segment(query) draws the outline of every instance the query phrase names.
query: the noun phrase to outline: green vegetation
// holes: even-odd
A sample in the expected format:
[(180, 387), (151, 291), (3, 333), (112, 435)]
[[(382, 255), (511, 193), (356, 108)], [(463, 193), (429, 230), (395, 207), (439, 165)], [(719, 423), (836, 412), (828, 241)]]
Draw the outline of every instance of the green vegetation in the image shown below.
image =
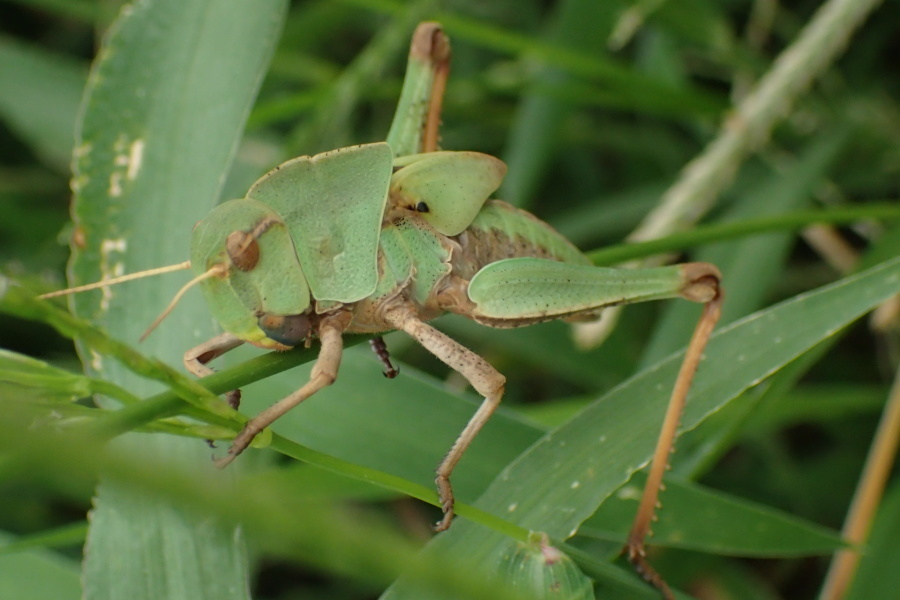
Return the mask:
[[(443, 117), (442, 146), (496, 154), (510, 167), (499, 197), (532, 210), (600, 261), (649, 260), (653, 252), (684, 252), (680, 259), (714, 262), (724, 273), (725, 315), (695, 382), (654, 538), (651, 560), (675, 588), (703, 598), (817, 598), (898, 364), (896, 308), (858, 319), (900, 292), (897, 186), (900, 130), (895, 63), (898, 5), (850, 2), (816, 3), (686, 2), (309, 0), (142, 0), (120, 10), (117, 0), (5, 0), (0, 6), (0, 597), (21, 599), (300, 598), (525, 598), (539, 548), (528, 530), (544, 532), (592, 580), (596, 598), (656, 598), (617, 555), (637, 505), (638, 468), (649, 458), (678, 361), (700, 309), (680, 301), (628, 307), (600, 348), (581, 352), (563, 322), (501, 332), (445, 316), (436, 325), (488, 359), (509, 379), (503, 405), (454, 472), (459, 518), (431, 543), (429, 525), (439, 517), (432, 472), (479, 400), (427, 352), (396, 333), (385, 338), (402, 374), (389, 381), (364, 343), (347, 350), (337, 382), (276, 423), (269, 450), (249, 451), (224, 472), (214, 471), (204, 439), (224, 437), (243, 423), (210, 395), (242, 386), (244, 415), (255, 414), (305, 381), (316, 347), (277, 354), (241, 348), (200, 385), (182, 371), (181, 354), (217, 331), (195, 289), (144, 344), (137, 340), (187, 277), (175, 274), (76, 297), (71, 304), (35, 300), (35, 294), (64, 287), (69, 243), (84, 251), (70, 273), (78, 282), (187, 260), (190, 228), (218, 202), (240, 196), (264, 171), (292, 156), (385, 139), (399, 92), (410, 35), (419, 20), (442, 21), (454, 51)], [(900, 481), (892, 477), (849, 598), (887, 598), (900, 586)], [(638, 229), (637, 239), (670, 236), (659, 246), (600, 255)], [(575, 598), (585, 597), (585, 581), (568, 561), (557, 566)], [(70, 185), (78, 193), (77, 228), (69, 221)], [(797, 61), (774, 61), (784, 51)]]

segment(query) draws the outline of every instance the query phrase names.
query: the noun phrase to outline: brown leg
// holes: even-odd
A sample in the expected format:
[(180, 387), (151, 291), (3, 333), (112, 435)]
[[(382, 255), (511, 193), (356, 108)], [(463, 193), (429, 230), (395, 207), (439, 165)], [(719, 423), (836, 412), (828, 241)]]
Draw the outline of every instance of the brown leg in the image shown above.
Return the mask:
[(228, 451), (228, 455), (216, 461), (216, 467), (223, 468), (229, 464), (248, 447), (257, 434), (284, 414), (321, 389), (333, 383), (336, 378), (342, 355), (342, 336), (343, 326), (340, 319), (327, 317), (321, 321), (319, 329), (321, 348), (310, 375), (310, 380), (300, 389), (279, 401), (251, 419), (233, 441)]
[(446, 530), (452, 522), (454, 498), (449, 478), (454, 468), (471, 442), (500, 403), (504, 391), (505, 377), (493, 368), (487, 361), (442, 333), (418, 319), (413, 310), (404, 308), (386, 315), (386, 319), (394, 328), (404, 331), (442, 361), (465, 377), (477, 392), (484, 396), (484, 401), (467, 424), (437, 469), (436, 476), (436, 483), (444, 515), (443, 519), (434, 527), (439, 531)]
[(655, 519), (655, 512), (659, 504), (659, 492), (663, 488), (662, 479), (667, 468), (689, 389), (707, 342), (720, 315), (722, 295), (718, 283), (718, 271), (714, 273), (699, 272), (696, 280), (686, 287), (684, 296), (689, 299), (707, 299), (702, 315), (689, 344), (675, 383), (653, 457), (641, 501), (625, 546), (627, 557), (641, 576), (658, 589), (666, 600), (673, 600), (674, 596), (668, 585), (646, 560), (646, 539), (651, 533), (651, 524)]
[[(229, 333), (223, 333), (187, 351), (184, 355), (183, 361), (187, 370), (197, 377), (204, 377), (215, 372), (210, 367), (206, 366), (210, 361), (245, 343)], [(236, 409), (239, 407), (241, 394), (239, 390), (231, 390), (225, 394), (226, 400), (231, 407)]]

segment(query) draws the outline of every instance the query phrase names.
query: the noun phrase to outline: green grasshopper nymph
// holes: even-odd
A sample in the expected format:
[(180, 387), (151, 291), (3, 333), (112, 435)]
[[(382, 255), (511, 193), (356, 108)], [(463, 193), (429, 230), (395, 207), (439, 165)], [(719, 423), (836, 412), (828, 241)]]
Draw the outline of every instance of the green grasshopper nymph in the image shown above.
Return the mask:
[[(184, 354), (186, 369), (200, 377), (212, 372), (206, 363), (244, 343), (279, 350), (319, 341), (321, 348), (307, 384), (248, 421), (217, 465), (224, 467), (245, 450), (260, 431), (337, 378), (345, 333), (405, 332), (466, 379), (484, 399), (437, 469), (436, 483), (444, 516), (435, 528), (445, 530), (453, 518), (454, 496), (449, 478), (466, 449), (501, 401), (506, 379), (485, 360), (427, 323), (445, 312), (457, 313), (489, 327), (512, 328), (558, 319), (573, 320), (595, 319), (606, 306), (678, 297), (707, 305), (678, 376), (654, 457), (648, 482), (627, 546), (628, 556), (644, 576), (670, 598), (668, 587), (644, 560), (644, 545), (685, 398), (705, 343), (718, 317), (722, 297), (717, 268), (704, 262), (633, 270), (595, 267), (572, 243), (531, 214), (489, 197), (499, 187), (507, 168), (501, 160), (481, 153), (438, 151), (438, 123), (450, 55), (448, 39), (436, 23), (422, 23), (414, 35), (404, 87), (387, 140), (289, 160), (260, 178), (242, 198), (222, 203), (194, 228), (189, 262), (162, 271), (191, 267), (197, 276), (176, 296), (170, 308), (190, 285), (199, 283), (210, 311), (225, 332)], [(61, 292), (66, 293), (110, 285), (112, 280)], [(228, 398), (235, 406), (239, 397), (233, 392)]]

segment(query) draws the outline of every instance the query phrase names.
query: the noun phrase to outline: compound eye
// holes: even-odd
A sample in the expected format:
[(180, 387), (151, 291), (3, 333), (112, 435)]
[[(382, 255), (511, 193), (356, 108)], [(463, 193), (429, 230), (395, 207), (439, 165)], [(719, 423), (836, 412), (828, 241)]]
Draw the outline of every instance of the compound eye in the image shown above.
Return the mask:
[(246, 272), (253, 270), (257, 265), (259, 261), (260, 253), (259, 245), (254, 235), (243, 231), (234, 231), (226, 238), (226, 251), (231, 262), (239, 271)]
[(288, 315), (276, 315), (269, 313), (263, 313), (258, 318), (258, 325), (268, 338), (286, 346), (296, 346), (305, 341), (311, 328), (308, 316), (304, 314)]

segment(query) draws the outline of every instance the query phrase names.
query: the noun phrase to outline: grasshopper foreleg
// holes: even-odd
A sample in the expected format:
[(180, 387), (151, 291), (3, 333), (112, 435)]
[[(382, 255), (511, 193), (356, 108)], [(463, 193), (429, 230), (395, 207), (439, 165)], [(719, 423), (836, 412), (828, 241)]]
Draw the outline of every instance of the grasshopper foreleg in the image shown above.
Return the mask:
[(412, 308), (405, 307), (386, 314), (385, 318), (395, 329), (404, 331), (439, 359), (465, 377), (477, 392), (483, 396), (484, 400), (458, 437), (447, 454), (437, 468), (435, 480), (444, 517), (435, 527), (438, 532), (448, 529), (453, 518), (454, 497), (450, 480), (451, 473), (474, 438), (499, 405), (503, 394), (506, 379), (485, 360), (446, 335), (420, 320)]
[(229, 464), (248, 447), (256, 435), (284, 414), (317, 392), (335, 381), (343, 352), (342, 333), (345, 326), (344, 320), (338, 317), (324, 317), (320, 323), (318, 335), (321, 341), (321, 349), (310, 374), (310, 379), (303, 387), (274, 404), (248, 421), (242, 430), (233, 441), (226, 456), (215, 461), (216, 467), (223, 468)]
[[(183, 356), (184, 365), (189, 372), (198, 377), (206, 377), (215, 371), (206, 365), (207, 363), (244, 343), (242, 340), (229, 333), (223, 333), (187, 351)], [(241, 393), (239, 389), (229, 391), (225, 394), (226, 400), (232, 408), (237, 409), (240, 403)]]

